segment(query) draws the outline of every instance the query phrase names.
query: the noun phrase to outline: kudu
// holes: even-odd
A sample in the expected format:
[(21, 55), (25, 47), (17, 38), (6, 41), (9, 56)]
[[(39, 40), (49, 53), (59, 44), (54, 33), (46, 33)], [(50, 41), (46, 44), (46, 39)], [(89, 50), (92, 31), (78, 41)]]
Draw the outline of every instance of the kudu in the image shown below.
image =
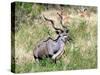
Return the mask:
[(49, 57), (55, 61), (55, 63), (57, 58), (58, 60), (58, 57), (62, 57), (61, 56), (64, 52), (64, 46), (66, 42), (70, 40), (69, 34), (69, 30), (62, 24), (62, 15), (58, 13), (57, 14), (59, 15), (60, 19), (60, 24), (61, 24), (63, 29), (57, 28), (55, 27), (54, 22), (53, 20), (49, 19), (44, 16), (43, 16), (46, 21), (51, 22), (52, 26), (55, 30), (55, 31), (57, 34), (58, 35), (56, 39), (53, 40), (51, 37), (49, 37), (45, 40), (38, 44), (33, 51), (33, 55), (36, 61), (38, 62), (40, 62), (38, 61), (44, 57)]

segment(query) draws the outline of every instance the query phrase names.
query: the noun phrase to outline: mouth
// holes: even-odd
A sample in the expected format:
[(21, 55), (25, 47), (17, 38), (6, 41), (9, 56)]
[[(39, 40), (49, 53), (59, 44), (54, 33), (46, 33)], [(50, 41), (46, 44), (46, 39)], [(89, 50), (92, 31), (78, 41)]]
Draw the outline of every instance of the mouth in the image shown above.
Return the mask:
[(70, 42), (72, 41), (72, 38), (68, 36), (67, 41)]

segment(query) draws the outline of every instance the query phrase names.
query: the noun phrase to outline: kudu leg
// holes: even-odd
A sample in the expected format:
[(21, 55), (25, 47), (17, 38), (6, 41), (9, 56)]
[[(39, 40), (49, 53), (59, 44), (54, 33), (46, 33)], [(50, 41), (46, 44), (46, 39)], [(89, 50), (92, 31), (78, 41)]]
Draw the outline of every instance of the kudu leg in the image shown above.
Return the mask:
[(61, 57), (64, 53), (65, 51), (64, 50), (60, 53), (61, 54), (57, 56), (56, 59), (62, 58)]

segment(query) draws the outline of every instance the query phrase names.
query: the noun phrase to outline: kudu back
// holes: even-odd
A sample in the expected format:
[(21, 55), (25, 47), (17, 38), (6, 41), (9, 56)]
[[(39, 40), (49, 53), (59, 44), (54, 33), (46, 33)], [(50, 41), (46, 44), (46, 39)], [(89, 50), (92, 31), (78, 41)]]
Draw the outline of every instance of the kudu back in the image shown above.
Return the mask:
[(69, 30), (62, 24), (62, 15), (58, 13), (57, 14), (59, 15), (60, 19), (60, 23), (63, 29), (57, 28), (55, 27), (54, 22), (53, 20), (49, 19), (44, 16), (43, 16), (46, 21), (51, 22), (53, 28), (54, 28), (57, 35), (57, 38), (55, 39), (51, 39), (53, 38), (49, 37), (45, 40), (41, 41), (35, 48), (33, 51), (33, 55), (36, 61), (39, 62), (39, 60), (43, 58), (44, 57), (49, 57), (54, 60), (55, 60), (55, 63), (57, 58), (58, 60), (58, 57), (62, 57), (61, 56), (64, 52), (64, 46), (66, 42), (70, 40), (69, 34)]

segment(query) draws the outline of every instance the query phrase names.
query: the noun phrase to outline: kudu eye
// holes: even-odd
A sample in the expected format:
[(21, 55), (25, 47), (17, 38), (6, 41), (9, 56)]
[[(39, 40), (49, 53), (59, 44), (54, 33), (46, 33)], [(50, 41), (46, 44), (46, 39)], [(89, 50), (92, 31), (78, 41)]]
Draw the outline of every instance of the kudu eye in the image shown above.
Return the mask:
[(62, 29), (61, 33), (65, 32), (63, 31)]

